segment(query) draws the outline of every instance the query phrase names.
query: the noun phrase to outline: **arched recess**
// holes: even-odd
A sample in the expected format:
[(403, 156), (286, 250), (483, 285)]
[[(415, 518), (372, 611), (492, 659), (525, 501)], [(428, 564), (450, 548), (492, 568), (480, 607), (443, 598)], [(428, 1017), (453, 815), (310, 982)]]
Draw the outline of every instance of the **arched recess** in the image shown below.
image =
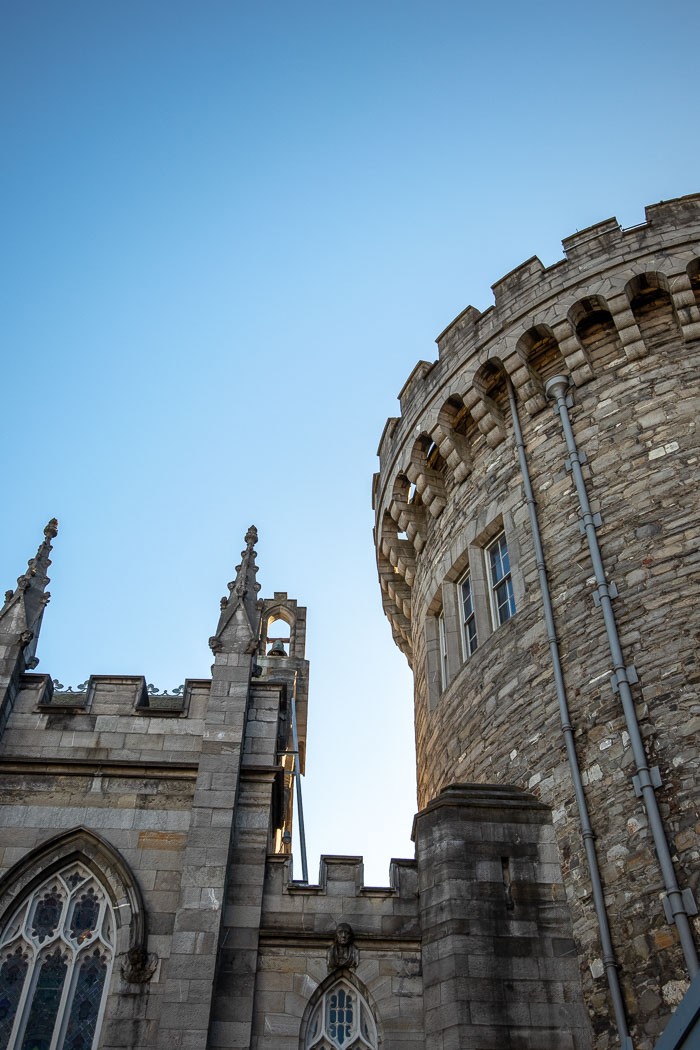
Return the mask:
[(383, 515), (380, 546), (381, 551), (388, 559), (390, 563), (405, 580), (408, 586), (412, 586), (415, 575), (416, 563), (416, 553), (413, 543), (407, 538), (399, 537), (399, 526), (390, 512), (385, 511)]
[(20, 899), (31, 892), (55, 872), (74, 862), (80, 863), (98, 878), (109, 894), (114, 911), (116, 926), (116, 955), (145, 955), (147, 934), (146, 915), (141, 890), (128, 864), (113, 846), (99, 835), (83, 827), (77, 827), (51, 838), (27, 854), (0, 879), (0, 928), (4, 928)]
[(557, 341), (551, 328), (544, 324), (538, 324), (526, 331), (517, 342), (516, 351), (525, 366), (527, 378), (519, 385), (519, 393), (525, 402), (525, 407), (533, 415), (546, 407), (545, 383), (549, 378), (568, 371)]
[(286, 606), (279, 604), (266, 608), (262, 625), (263, 639), (263, 653), (269, 656), (269, 651), (274, 642), (281, 641), (284, 648), (284, 655), (291, 655), (295, 654), (296, 632), (296, 618), (291, 610)]
[(446, 464), (435, 441), (428, 434), (422, 434), (414, 444), (406, 473), (409, 481), (416, 486), (416, 492), (422, 503), (432, 517), (438, 517), (446, 506), (447, 496), (445, 485)]
[(399, 533), (403, 533), (416, 551), (420, 551), (424, 547), (427, 532), (425, 508), (415, 483), (409, 480), (407, 474), (398, 473), (393, 483), (391, 502), (389, 506), (389, 514), (396, 524)]
[[(304, 1012), (300, 1028), (299, 1050), (377, 1050), (383, 1039), (377, 1011), (367, 988), (350, 970), (344, 969), (328, 976), (313, 993)], [(339, 1013), (343, 1011), (342, 1024), (346, 1027), (341, 1036)], [(351, 1018), (349, 1024), (347, 1017), (349, 997)]]
[(506, 438), (505, 420), (508, 403), (506, 372), (502, 362), (499, 358), (491, 358), (480, 365), (473, 377), (473, 393), (469, 406), (480, 430), (491, 447), (495, 447)]
[(680, 327), (676, 317), (666, 277), (662, 273), (651, 271), (636, 276), (629, 281), (626, 288), (631, 310), (638, 326), (647, 351), (657, 351), (667, 348), (676, 348), (681, 337)]
[(473, 443), (478, 433), (476, 423), (461, 397), (455, 393), (450, 396), (440, 410), (436, 427), (432, 430), (432, 435), (445, 462), (456, 484), (462, 482), (471, 472), (473, 464)]
[(592, 295), (578, 301), (569, 312), (569, 318), (574, 327), (577, 336), (592, 366), (599, 372), (612, 365), (624, 360), (625, 355), (616, 324), (604, 299), (597, 295)]

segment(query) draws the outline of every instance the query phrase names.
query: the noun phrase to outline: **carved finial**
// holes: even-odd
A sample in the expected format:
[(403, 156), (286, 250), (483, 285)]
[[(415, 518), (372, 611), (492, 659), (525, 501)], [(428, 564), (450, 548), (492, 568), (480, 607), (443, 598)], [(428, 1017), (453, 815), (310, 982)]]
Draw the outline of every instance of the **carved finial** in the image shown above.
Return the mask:
[(354, 943), (354, 933), (350, 924), (341, 921), (336, 928), (333, 943), (328, 950), (327, 961), (329, 972), (345, 968), (356, 968), (359, 962), (359, 952)]
[(221, 613), (216, 633), (209, 641), (210, 646), (215, 655), (225, 649), (224, 638), (227, 626), (237, 616), (237, 610), (242, 609), (250, 631), (250, 639), (241, 641), (240, 635), (236, 642), (243, 652), (253, 652), (257, 644), (259, 615), (256, 606), (256, 597), (259, 587), (256, 581), (257, 571), (255, 545), (258, 539), (258, 533), (255, 526), (250, 526), (245, 535), (246, 548), (241, 552), (241, 562), (236, 567), (236, 578), (228, 583), (229, 597), (222, 598), (220, 604)]
[(53, 517), (43, 530), (44, 538), (37, 551), (36, 555), (28, 560), (26, 572), (18, 578), (16, 591), (5, 591), (5, 603), (2, 610), (2, 616), (8, 630), (17, 632), (17, 640), (24, 653), (25, 664), (28, 668), (36, 665), (35, 653), (43, 611), (50, 598), (46, 588), (49, 582), (47, 571), (51, 563), (49, 556), (52, 548), (51, 540), (58, 534), (58, 521)]

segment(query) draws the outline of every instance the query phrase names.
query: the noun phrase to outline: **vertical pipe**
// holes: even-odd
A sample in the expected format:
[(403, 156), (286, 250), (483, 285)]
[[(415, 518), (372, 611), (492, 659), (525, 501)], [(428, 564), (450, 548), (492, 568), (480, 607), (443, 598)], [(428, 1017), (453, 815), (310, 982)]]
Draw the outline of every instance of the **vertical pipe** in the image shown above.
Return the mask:
[(556, 403), (555, 409), (560, 419), (569, 456), (600, 600), (600, 604), (617, 685), (633, 752), (642, 799), (648, 815), (654, 843), (670, 905), (671, 914), (675, 922), (689, 973), (691, 978), (698, 972), (698, 959), (683, 896), (678, 884), (652, 781), (619, 639), (611, 598), (581, 466), (581, 460), (572, 429), (567, 402), (569, 377), (555, 376), (546, 383), (546, 392)]
[(299, 755), (296, 710), (296, 672), (291, 701), (293, 745), (293, 773), (295, 778), (297, 801), (297, 810), (299, 821), (299, 828), (302, 874), (302, 881), (308, 884), (308, 871), (305, 832), (299, 765)]
[(615, 956), (605, 904), (604, 895), (591, 824), (578, 761), (561, 663), (536, 507), (512, 382), (507, 376), (508, 394), (520, 467), (531, 526), (551, 660), (562, 728), (581, 826), (581, 832), (591, 880), (594, 907), (600, 936), (603, 961), (613, 1006), (615, 1019), (623, 1050), (631, 1045)]

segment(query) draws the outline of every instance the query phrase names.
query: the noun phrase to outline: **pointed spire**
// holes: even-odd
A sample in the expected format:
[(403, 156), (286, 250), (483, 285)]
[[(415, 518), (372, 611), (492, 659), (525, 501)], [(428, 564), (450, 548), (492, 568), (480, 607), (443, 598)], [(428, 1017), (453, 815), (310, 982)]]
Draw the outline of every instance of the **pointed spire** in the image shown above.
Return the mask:
[(260, 585), (256, 581), (257, 572), (255, 544), (259, 541), (256, 526), (251, 526), (245, 534), (246, 549), (241, 552), (241, 562), (236, 568), (236, 578), (227, 585), (232, 597), (244, 602), (250, 615), (254, 608), (257, 600), (256, 596), (260, 589)]
[(0, 613), (0, 629), (5, 633), (16, 633), (24, 649), (28, 665), (35, 666), (34, 655), (44, 609), (50, 599), (50, 593), (45, 589), (50, 581), (47, 572), (51, 562), (49, 555), (52, 548), (51, 540), (55, 538), (58, 532), (58, 519), (52, 518), (44, 529), (44, 540), (40, 545), (34, 558), (29, 559), (26, 572), (18, 578), (16, 590), (5, 591), (5, 601)]
[(257, 596), (261, 585), (256, 581), (257, 571), (255, 545), (258, 539), (256, 526), (251, 526), (245, 534), (246, 547), (241, 553), (241, 562), (236, 568), (236, 578), (228, 584), (229, 596), (221, 599), (221, 614), (216, 634), (210, 640), (210, 646), (214, 652), (220, 651), (222, 645), (221, 638), (223, 631), (239, 607), (243, 609), (253, 638), (257, 641)]

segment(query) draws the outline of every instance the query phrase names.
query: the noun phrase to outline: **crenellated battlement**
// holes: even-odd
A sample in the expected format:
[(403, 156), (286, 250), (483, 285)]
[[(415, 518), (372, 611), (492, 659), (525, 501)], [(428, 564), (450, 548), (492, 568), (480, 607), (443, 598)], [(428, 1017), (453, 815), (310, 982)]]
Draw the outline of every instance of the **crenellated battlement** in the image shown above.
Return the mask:
[[(399, 393), (401, 415), (388, 421), (379, 444), (380, 469), (373, 483), (373, 505), (376, 515), (375, 539), (384, 604), (397, 645), (411, 658), (411, 593), (419, 557), (430, 532), (430, 522), (442, 514), (453, 492), (474, 472), (475, 456), (482, 459), (505, 440), (508, 381), (529, 418), (537, 416), (546, 405), (545, 382), (555, 372), (569, 375), (576, 388), (610, 373), (610, 368), (632, 366), (653, 351), (656, 334), (647, 317), (651, 300), (668, 306), (669, 316), (684, 343), (700, 338), (700, 193), (647, 207), (644, 224), (624, 230), (613, 217), (563, 239), (565, 258), (546, 268), (535, 255), (493, 284), (494, 305), (482, 312), (470, 305), (437, 337), (438, 360), (418, 362)], [(603, 354), (601, 331), (607, 339), (608, 350)]]
[(318, 883), (306, 883), (293, 880), (292, 859), (290, 855), (270, 854), (267, 859), (269, 892), (290, 893), (303, 896), (308, 895), (398, 897), (413, 901), (417, 893), (416, 863), (414, 859), (391, 859), (389, 870), (389, 886), (366, 885), (364, 879), (364, 857), (354, 855), (322, 855), (319, 864)]

